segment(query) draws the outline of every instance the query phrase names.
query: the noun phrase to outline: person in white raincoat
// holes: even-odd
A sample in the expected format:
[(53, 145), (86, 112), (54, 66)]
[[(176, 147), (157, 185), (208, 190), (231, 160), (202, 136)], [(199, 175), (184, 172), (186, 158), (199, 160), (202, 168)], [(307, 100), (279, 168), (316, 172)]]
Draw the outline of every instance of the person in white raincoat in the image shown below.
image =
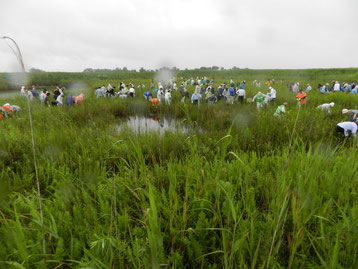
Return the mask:
[(323, 111), (327, 111), (329, 115), (330, 113), (331, 115), (331, 108), (333, 108), (335, 104), (336, 103), (333, 102), (329, 103), (325, 103), (316, 107), (316, 109), (319, 109)]
[(163, 102), (164, 100), (165, 94), (163, 90), (163, 88), (164, 87), (160, 86), (158, 91), (157, 93), (157, 97), (159, 101), (159, 102)]
[(169, 106), (170, 106), (171, 102), (171, 97), (172, 99), (170, 89), (167, 89), (165, 93), (165, 104)]

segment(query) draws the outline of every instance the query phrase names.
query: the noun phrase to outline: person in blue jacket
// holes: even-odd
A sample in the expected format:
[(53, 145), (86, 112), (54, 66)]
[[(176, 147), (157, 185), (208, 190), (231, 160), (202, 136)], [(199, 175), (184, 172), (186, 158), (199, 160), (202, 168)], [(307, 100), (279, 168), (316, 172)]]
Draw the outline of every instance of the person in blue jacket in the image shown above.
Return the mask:
[(320, 92), (323, 94), (326, 93), (327, 89), (327, 85), (328, 84), (324, 85), (320, 88)]
[(228, 104), (233, 104), (234, 102), (235, 95), (236, 93), (234, 87), (231, 87), (227, 90), (229, 90), (229, 95), (227, 101)]
[(142, 95), (147, 99), (145, 100), (150, 100), (150, 98), (152, 95), (153, 94), (149, 91), (146, 92)]
[(191, 99), (191, 103), (195, 105), (199, 105), (200, 99), (201, 98), (200, 94), (194, 92), (192, 95)]
[(70, 94), (68, 94), (66, 98), (66, 105), (69, 106), (73, 106), (75, 102), (72, 95)]
[(217, 90), (217, 95), (216, 93), (217, 101), (219, 101), (221, 99), (223, 91), (223, 85), (220, 85)]

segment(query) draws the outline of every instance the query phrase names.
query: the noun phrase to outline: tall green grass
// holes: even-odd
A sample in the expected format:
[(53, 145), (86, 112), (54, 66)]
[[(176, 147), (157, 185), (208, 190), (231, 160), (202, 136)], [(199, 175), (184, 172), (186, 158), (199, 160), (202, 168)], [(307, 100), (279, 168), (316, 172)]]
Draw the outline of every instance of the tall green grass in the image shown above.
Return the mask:
[[(82, 105), (70, 108), (45, 107), (33, 102), (33, 117), (44, 212), (47, 268), (313, 268), (357, 268), (358, 183), (357, 144), (352, 138), (342, 143), (334, 137), (335, 124), (343, 119), (340, 110), (344, 107), (351, 108), (358, 102), (356, 96), (341, 94), (321, 95), (317, 93), (309, 94), (307, 105), (298, 112), (295, 99), (283, 85), (277, 84), (278, 94), (277, 104), (287, 100), (289, 113), (279, 120), (272, 116), (276, 106), (270, 105), (257, 114), (255, 104), (227, 106), (221, 103), (211, 106), (203, 104), (198, 107), (178, 102), (180, 98), (173, 92), (173, 106), (154, 108), (139, 95), (135, 100), (97, 99), (89, 95)], [(41, 268), (45, 266), (42, 251), (40, 222), (27, 113), (21, 112), (0, 122), (1, 133), (0, 140), (0, 266), (4, 268)], [(170, 115), (192, 126), (200, 126), (203, 131), (168, 132), (164, 135), (154, 132), (136, 134), (128, 129), (118, 132), (115, 126), (128, 116), (149, 113), (162, 117)], [(330, 116), (315, 109), (315, 105), (331, 101), (338, 103)], [(25, 108), (25, 99), (16, 98), (9, 101)], [(249, 86), (248, 95), (256, 91)], [(292, 137), (292, 132), (297, 117), (296, 127)], [(292, 146), (287, 148), (292, 138)]]

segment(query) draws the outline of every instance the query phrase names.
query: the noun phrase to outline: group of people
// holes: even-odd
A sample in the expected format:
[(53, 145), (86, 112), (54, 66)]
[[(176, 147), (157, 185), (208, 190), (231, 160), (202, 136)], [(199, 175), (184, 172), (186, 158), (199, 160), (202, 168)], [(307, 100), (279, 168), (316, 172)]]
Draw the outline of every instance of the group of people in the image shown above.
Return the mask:
[[(158, 85), (158, 89), (154, 89), (152, 92), (148, 91), (144, 92), (143, 96), (144, 96), (145, 99), (151, 102), (153, 106), (157, 106), (161, 103), (165, 103), (166, 105), (170, 105), (172, 100), (172, 98), (171, 94), (172, 88), (169, 86), (168, 85), (164, 91), (164, 89), (163, 85), (159, 82)], [(176, 83), (171, 84), (176, 87), (175, 88), (177, 91), (176, 84)], [(174, 91), (174, 86), (173, 89)]]
[(358, 85), (354, 85), (356, 84), (354, 82), (348, 83), (345, 82), (341, 83), (338, 81), (332, 81), (331, 84), (327, 83), (324, 85), (319, 84), (318, 87), (319, 91), (323, 94), (331, 92), (343, 92), (347, 93), (358, 94)]
[(186, 83), (184, 82), (176, 89), (176, 83), (174, 83), (167, 85), (164, 90), (162, 83), (158, 83), (158, 89), (153, 89), (151, 93), (151, 91), (146, 91), (143, 95), (146, 100), (150, 101), (153, 105), (157, 105), (164, 102), (167, 106), (171, 104), (171, 91), (178, 91), (181, 95), (181, 102), (185, 102), (190, 99), (191, 103), (197, 105), (203, 101), (207, 102), (208, 104), (212, 104), (217, 102), (221, 100), (229, 104), (233, 104), (237, 100), (242, 102), (246, 96), (245, 89), (245, 82), (241, 83), (240, 87), (235, 88), (235, 84), (231, 84), (231, 86), (227, 88), (226, 84), (221, 84), (215, 93), (214, 85), (208, 84), (199, 84), (194, 82), (195, 88), (194, 92), (191, 96), (186, 88)]
[[(37, 99), (46, 106), (55, 106), (62, 107), (64, 104), (65, 91), (65, 87), (59, 88), (61, 87), (57, 86), (56, 87), (52, 94), (47, 90), (45, 89), (38, 93), (35, 87), (35, 85), (32, 85), (32, 89), (30, 90), (25, 87), (27, 86), (22, 86), (20, 91), (22, 96), (29, 99), (30, 100)], [(68, 106), (76, 105), (82, 103), (84, 98), (84, 94), (82, 94), (82, 93), (77, 96), (72, 95), (68, 93), (65, 99), (65, 104)]]
[[(195, 89), (190, 99), (192, 104), (199, 104), (201, 100), (205, 100), (208, 104), (212, 104), (222, 100), (228, 104), (232, 104), (237, 101), (242, 103), (246, 96), (245, 87), (246, 89), (246, 82), (237, 83), (235, 88), (235, 83), (231, 79), (229, 88), (225, 83), (218, 86), (216, 93), (215, 91), (214, 84), (208, 83), (204, 84), (199, 81), (192, 83), (195, 85)], [(355, 137), (357, 132), (358, 117), (358, 110), (353, 110), (343, 109), (342, 114), (346, 115), (346, 121), (349, 117), (349, 121), (342, 122), (337, 124), (337, 133), (347, 137), (350, 132), (352, 136)], [(163, 87), (160, 83), (158, 90), (154, 89), (153, 93), (147, 90), (144, 94), (145, 99), (152, 102), (152, 104), (156, 106), (161, 102), (170, 105), (171, 99), (171, 92), (172, 88), (169, 84), (164, 91)], [(258, 112), (266, 105), (270, 103), (274, 103), (276, 99), (276, 91), (273, 87), (274, 81), (273, 78), (265, 83), (269, 91), (265, 94), (260, 91), (252, 98), (252, 102), (256, 102)], [(297, 103), (299, 107), (306, 105), (307, 93), (299, 86), (299, 82), (292, 84), (291, 92), (297, 93), (296, 96)], [(335, 102), (321, 104), (315, 108), (325, 111), (329, 114), (332, 113), (331, 109), (335, 106)], [(274, 115), (276, 117), (280, 117), (286, 113), (287, 102), (285, 102), (276, 108)], [(180, 85), (179, 90), (182, 95), (182, 102), (189, 98), (189, 94), (185, 86), (185, 81)], [(307, 84), (306, 92), (310, 92), (312, 88), (310, 84)], [(259, 88), (261, 87), (258, 81), (254, 81), (254, 85)], [(356, 87), (353, 82), (350, 86), (356, 88)], [(154, 93), (157, 94), (156, 98), (152, 98)], [(343, 87), (348, 87), (345, 83)]]
[[(45, 89), (40, 92), (39, 94), (34, 85), (33, 84), (30, 91), (26, 86), (22, 86), (20, 92), (23, 97), (31, 101), (36, 99), (46, 106), (53, 106), (62, 107), (65, 103), (67, 107), (79, 104), (83, 102), (84, 98), (84, 94), (81, 93), (77, 96), (72, 95), (69, 93), (66, 95), (64, 86), (61, 88), (57, 85), (52, 94), (47, 90)], [(11, 105), (7, 103), (0, 107), (0, 119), (7, 118), (12, 114), (17, 112), (21, 110), (20, 106), (15, 105)]]
[[(348, 83), (345, 82), (341, 83), (338, 81), (332, 81), (331, 84), (327, 83), (322, 85), (323, 84), (318, 84), (317, 89), (318, 89), (320, 93), (324, 94), (332, 92), (344, 92), (348, 94), (349, 93), (358, 94), (358, 86), (354, 82)], [(300, 86), (299, 82), (292, 82), (289, 86), (290, 91), (295, 93), (299, 92), (300, 88)], [(310, 92), (312, 90), (312, 86), (308, 83), (307, 82), (305, 90), (306, 92)]]
[[(210, 104), (221, 102), (231, 105), (235, 102), (243, 103), (246, 98), (246, 82), (244, 81), (235, 83), (231, 78), (229, 85), (225, 83), (220, 84), (215, 91), (214, 78), (210, 80), (206, 77), (202, 77), (195, 80), (193, 78), (187, 79), (183, 79), (179, 87), (177, 87), (176, 78), (170, 79), (165, 85), (158, 81), (158, 88), (155, 88), (155, 83), (153, 79), (150, 86), (151, 91), (145, 91), (143, 95), (145, 99), (155, 106), (160, 104), (171, 105), (172, 99), (171, 91), (178, 91), (181, 95), (181, 102), (187, 102), (188, 99), (193, 105), (199, 105), (201, 101)], [(35, 98), (47, 106), (58, 106), (60, 107), (64, 105), (70, 106), (81, 103), (84, 99), (84, 95), (73, 96), (68, 93), (65, 99), (65, 88), (56, 87), (52, 94), (45, 89), (38, 94), (34, 85), (32, 85), (32, 89), (28, 90), (25, 86), (22, 86), (21, 91), (22, 96), (31, 100)], [(110, 84), (107, 86), (96, 87), (95, 94), (97, 98), (107, 98), (111, 97), (126, 98), (134, 98), (136, 93), (135, 87), (133, 83), (126, 84), (121, 82), (118, 87), (118, 91)], [(350, 132), (354, 138), (357, 132), (358, 117), (358, 110), (344, 109), (342, 111), (348, 121), (338, 123), (336, 131), (346, 137)], [(267, 93), (258, 92), (252, 99), (247, 98), (248, 102), (256, 102), (258, 112), (266, 105), (270, 103), (275, 103), (276, 97), (276, 91), (273, 86), (275, 82), (273, 78), (264, 82), (268, 89)], [(343, 86), (336, 80), (329, 89), (327, 85), (319, 85), (320, 93), (344, 91), (352, 93), (356, 93), (358, 85), (352, 84), (342, 83)], [(299, 106), (306, 105), (307, 92), (313, 89), (308, 83), (305, 92), (300, 86), (299, 82), (290, 84), (290, 90), (296, 94), (296, 99)], [(7, 117), (10, 113), (15, 112), (20, 110), (19, 106), (7, 104), (0, 107), (0, 118)], [(286, 113), (287, 101), (277, 107), (273, 115), (276, 117), (280, 117)], [(335, 103), (333, 102), (319, 105), (316, 108), (331, 114)], [(191, 96), (186, 88), (189, 85), (193, 85), (195, 88)], [(255, 80), (253, 83), (255, 87), (260, 88), (261, 86), (260, 82)], [(145, 85), (141, 84), (136, 88), (145, 90)]]
[[(101, 97), (108, 98), (112, 97), (119, 98), (128, 98), (126, 97), (134, 98), (135, 96), (135, 89), (134, 85), (130, 82), (127, 86), (125, 83), (121, 82), (118, 87), (118, 91), (115, 91), (115, 87), (114, 87), (110, 84), (108, 84), (107, 89), (104, 84), (100, 87), (96, 87), (95, 94), (97, 98), (103, 98)], [(137, 89), (145, 88), (145, 85), (138, 85)]]

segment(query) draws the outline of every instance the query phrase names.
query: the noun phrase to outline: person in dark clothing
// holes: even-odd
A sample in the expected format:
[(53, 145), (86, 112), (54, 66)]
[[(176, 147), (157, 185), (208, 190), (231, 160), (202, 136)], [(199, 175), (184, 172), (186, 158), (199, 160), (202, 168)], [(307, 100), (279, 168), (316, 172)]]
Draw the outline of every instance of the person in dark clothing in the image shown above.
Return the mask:
[(34, 98), (35, 97), (39, 99), (39, 95), (38, 92), (37, 92), (34, 90), (31, 91), (31, 92)]
[(179, 91), (182, 95), (183, 93), (184, 87), (183, 82), (179, 87)]
[(114, 96), (115, 94), (114, 88), (113, 87), (109, 89), (111, 90), (108, 91), (109, 96)]
[(61, 94), (60, 89), (57, 85), (56, 88), (54, 91), (53, 96), (55, 100), (56, 100), (59, 95)]
[(182, 100), (180, 101), (184, 102), (190, 98), (189, 95), (189, 93), (185, 87), (184, 88), (182, 95)]
[(50, 93), (48, 92), (47, 91), (46, 96), (44, 100), (44, 105), (46, 106), (50, 106)]

